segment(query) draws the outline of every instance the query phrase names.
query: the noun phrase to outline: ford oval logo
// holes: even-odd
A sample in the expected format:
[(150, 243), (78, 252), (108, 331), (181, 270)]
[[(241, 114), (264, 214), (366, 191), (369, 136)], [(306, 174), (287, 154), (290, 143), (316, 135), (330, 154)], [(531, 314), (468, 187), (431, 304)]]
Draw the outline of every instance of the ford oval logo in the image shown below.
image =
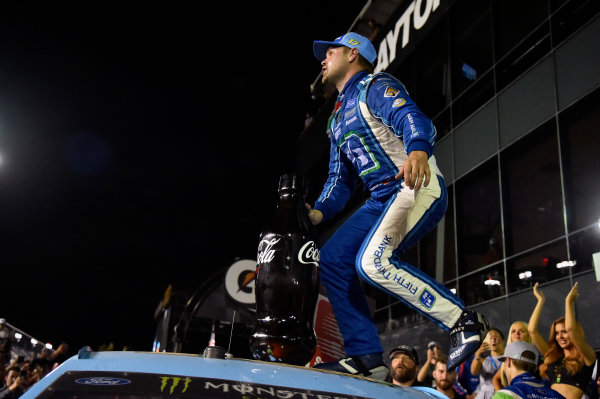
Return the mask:
[(92, 385), (102, 385), (104, 386), (123, 385), (131, 383), (131, 381), (126, 379), (119, 378), (113, 377), (90, 377), (86, 378), (81, 378), (74, 381), (79, 384)]

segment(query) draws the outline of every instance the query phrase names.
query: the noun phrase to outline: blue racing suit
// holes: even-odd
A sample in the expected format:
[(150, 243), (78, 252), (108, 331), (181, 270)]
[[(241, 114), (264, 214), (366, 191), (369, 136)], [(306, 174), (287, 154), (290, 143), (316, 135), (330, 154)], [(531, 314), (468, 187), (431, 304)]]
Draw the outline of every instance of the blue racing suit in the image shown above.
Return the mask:
[(514, 377), (509, 386), (508, 386), (498, 391), (493, 395), (493, 399), (564, 399), (564, 396), (552, 389), (545, 383), (530, 373), (526, 372)]
[[(383, 352), (358, 276), (430, 318), (446, 330), (452, 328), (465, 307), (463, 302), (444, 286), (413, 266), (400, 260), (399, 255), (412, 246), (439, 223), (447, 208), (447, 191), (433, 154), (436, 131), (431, 121), (422, 113), (408, 94), (403, 84), (394, 77), (386, 73), (370, 74), (364, 70), (352, 76), (338, 95), (335, 111), (330, 120), (328, 128), (331, 144), (328, 179), (313, 208), (323, 213), (323, 220), (329, 219), (342, 210), (352, 195), (359, 177), (372, 195), (335, 233), (321, 249), (320, 273), (344, 340), (345, 352), (350, 356)], [(416, 192), (394, 178), (410, 152), (417, 150), (425, 151), (429, 157), (428, 163), (432, 174), (429, 185)]]

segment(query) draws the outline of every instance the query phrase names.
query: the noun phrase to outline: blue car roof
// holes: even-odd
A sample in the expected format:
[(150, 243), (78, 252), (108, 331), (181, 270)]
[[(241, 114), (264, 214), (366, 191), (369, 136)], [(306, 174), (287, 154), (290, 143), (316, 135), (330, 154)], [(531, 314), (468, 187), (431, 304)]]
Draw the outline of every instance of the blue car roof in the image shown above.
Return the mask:
[(110, 397), (145, 398), (160, 396), (195, 398), (332, 398), (394, 398), (417, 399), (447, 398), (434, 389), (421, 387), (407, 388), (383, 382), (338, 373), (282, 364), (242, 359), (214, 359), (196, 355), (148, 352), (123, 352), (82, 352), (66, 361), (23, 394), (22, 399), (47, 399), (68, 397), (91, 398)]

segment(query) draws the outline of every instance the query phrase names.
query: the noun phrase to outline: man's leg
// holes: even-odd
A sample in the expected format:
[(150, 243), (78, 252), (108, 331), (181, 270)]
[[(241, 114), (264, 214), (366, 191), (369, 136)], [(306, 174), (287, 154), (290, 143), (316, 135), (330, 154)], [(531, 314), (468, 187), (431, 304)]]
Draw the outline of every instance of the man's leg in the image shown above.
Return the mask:
[(334, 234), (322, 248), (320, 262), (320, 274), (321, 280), (327, 291), (327, 295), (332, 306), (336, 319), (344, 340), (344, 348), (349, 358), (336, 362), (319, 364), (314, 367), (347, 373), (364, 375), (373, 378), (384, 379), (387, 375), (387, 371), (381, 355), (383, 351), (377, 330), (373, 323), (370, 310), (356, 272), (355, 265), (356, 254), (366, 236), (383, 209), (382, 204), (369, 200), (346, 221)]
[(383, 212), (361, 247), (356, 262), (357, 271), (365, 281), (383, 290), (432, 320), (446, 330), (451, 330), (451, 347), (449, 355), (448, 369), (453, 369), (471, 353), (478, 348), (488, 325), (481, 315), (466, 311), (464, 303), (442, 284), (413, 266), (400, 260), (397, 255), (412, 246), (436, 226), (445, 213), (447, 205), (447, 192), (442, 178), (434, 175), (428, 187), (422, 187), (417, 194), (406, 187), (389, 199)]

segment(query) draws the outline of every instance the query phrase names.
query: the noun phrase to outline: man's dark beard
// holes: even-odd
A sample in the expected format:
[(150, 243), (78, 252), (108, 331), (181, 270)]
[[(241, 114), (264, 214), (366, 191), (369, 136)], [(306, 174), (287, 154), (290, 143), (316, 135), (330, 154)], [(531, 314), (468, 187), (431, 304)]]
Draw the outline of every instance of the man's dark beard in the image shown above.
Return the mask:
[(401, 368), (394, 368), (393, 373), (393, 379), (401, 383), (404, 383), (409, 382), (414, 379), (415, 379), (417, 372), (416, 367), (415, 369)]

